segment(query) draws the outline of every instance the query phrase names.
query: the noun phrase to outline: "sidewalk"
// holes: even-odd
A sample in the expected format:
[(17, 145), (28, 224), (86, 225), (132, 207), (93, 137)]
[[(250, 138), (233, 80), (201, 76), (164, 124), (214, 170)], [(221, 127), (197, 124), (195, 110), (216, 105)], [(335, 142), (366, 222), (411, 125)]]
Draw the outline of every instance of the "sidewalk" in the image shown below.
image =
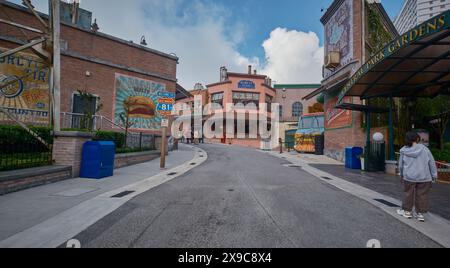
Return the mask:
[(424, 223), (420, 223), (416, 220), (409, 220), (399, 216), (396, 211), (401, 206), (402, 186), (398, 177), (387, 175), (383, 173), (370, 173), (346, 169), (342, 163), (329, 158), (325, 156), (320, 156), (305, 154), (299, 154), (295, 152), (281, 154), (278, 152), (267, 152), (268, 154), (285, 160), (304, 170), (323, 182), (359, 198), (379, 208), (389, 215), (432, 239), (446, 248), (450, 246), (450, 185), (440, 183), (434, 185), (430, 199), (431, 203), (431, 211), (427, 216), (427, 221)]
[[(132, 185), (137, 185), (154, 177), (164, 173), (182, 166), (187, 169), (190, 164), (200, 154), (199, 150), (194, 147), (180, 144), (179, 150), (170, 153), (166, 160), (166, 164), (167, 170), (161, 171), (159, 167), (160, 162), (159, 158), (149, 162), (115, 170), (114, 177), (97, 180), (77, 178), (58, 182), (29, 189), (5, 195), (0, 197), (0, 245), (5, 246), (5, 240), (46, 222), (99, 197), (115, 191), (119, 191), (125, 187)], [(120, 202), (116, 202), (114, 206), (120, 205)], [(102, 203), (101, 199), (96, 203)], [(178, 173), (182, 173), (181, 169)]]
[[(391, 197), (402, 200), (403, 192), (403, 188), (400, 177), (386, 174), (384, 173), (376, 173), (364, 172), (356, 170), (347, 169), (343, 166), (339, 166), (324, 164), (311, 164), (311, 166), (318, 169), (344, 179), (348, 181)], [(430, 193), (430, 212), (438, 215), (450, 221), (450, 184), (438, 183), (433, 185), (432, 191)]]

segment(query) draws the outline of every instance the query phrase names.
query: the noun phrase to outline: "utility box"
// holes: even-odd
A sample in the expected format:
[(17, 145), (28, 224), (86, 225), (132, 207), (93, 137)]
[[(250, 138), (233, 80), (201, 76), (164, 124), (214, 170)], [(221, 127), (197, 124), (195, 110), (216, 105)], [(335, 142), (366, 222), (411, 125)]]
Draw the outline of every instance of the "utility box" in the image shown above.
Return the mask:
[(363, 153), (363, 149), (360, 147), (347, 147), (345, 150), (345, 167), (351, 169), (361, 170), (361, 162), (360, 157)]
[(115, 151), (115, 146), (114, 142), (110, 141), (88, 141), (83, 146), (82, 157), (80, 175), (81, 178), (86, 178), (99, 179), (107, 177), (113, 176), (114, 167)]

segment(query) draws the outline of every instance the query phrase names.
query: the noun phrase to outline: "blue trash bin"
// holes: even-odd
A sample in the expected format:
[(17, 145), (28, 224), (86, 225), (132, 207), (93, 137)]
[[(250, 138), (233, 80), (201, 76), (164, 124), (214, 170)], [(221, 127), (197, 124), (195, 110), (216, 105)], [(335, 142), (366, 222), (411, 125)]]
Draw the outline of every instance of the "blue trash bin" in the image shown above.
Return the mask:
[(110, 141), (88, 141), (83, 146), (82, 157), (80, 173), (80, 177), (83, 178), (101, 179), (102, 178), (113, 176), (114, 167), (115, 151), (115, 146), (114, 142)]
[(355, 169), (359, 170), (362, 168), (361, 165), (361, 161), (359, 157), (363, 154), (363, 149), (360, 147), (347, 147), (345, 150), (345, 167), (351, 169)]

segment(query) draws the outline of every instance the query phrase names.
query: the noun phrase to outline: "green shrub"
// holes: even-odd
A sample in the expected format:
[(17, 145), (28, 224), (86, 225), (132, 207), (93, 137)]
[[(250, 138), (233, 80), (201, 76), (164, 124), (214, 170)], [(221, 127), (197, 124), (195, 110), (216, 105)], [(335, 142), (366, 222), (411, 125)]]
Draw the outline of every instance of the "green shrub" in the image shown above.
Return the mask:
[(443, 150), (435, 149), (431, 149), (431, 150), (436, 161), (443, 161), (449, 163), (450, 163), (450, 149), (448, 147)]
[(123, 148), (125, 144), (125, 135), (126, 134), (117, 132), (109, 131), (97, 131), (95, 135), (94, 140), (99, 141), (113, 141), (115, 144), (117, 149), (118, 148)]
[(152, 149), (148, 148), (141, 148), (143, 149), (137, 148), (116, 148), (116, 154), (123, 154), (130, 153), (141, 152), (152, 151)]
[[(27, 152), (31, 151), (42, 152), (49, 150), (22, 127), (14, 125), (0, 125), (0, 152)], [(53, 144), (53, 137), (51, 128), (47, 127), (41, 127), (29, 126), (30, 129), (40, 136), (43, 140), (49, 144)]]

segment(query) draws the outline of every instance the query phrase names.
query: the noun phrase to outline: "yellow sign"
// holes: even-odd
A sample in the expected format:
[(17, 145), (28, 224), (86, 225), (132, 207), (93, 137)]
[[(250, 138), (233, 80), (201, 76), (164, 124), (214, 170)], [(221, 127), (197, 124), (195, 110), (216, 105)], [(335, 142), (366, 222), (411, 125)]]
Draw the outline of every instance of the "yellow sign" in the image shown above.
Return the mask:
[[(0, 89), (0, 105), (18, 118), (23, 122), (29, 124), (47, 125), (50, 121), (49, 81), (49, 70), (40, 58), (31, 54), (21, 53), (17, 53), (0, 59), (0, 85), (8, 84), (7, 86)], [(0, 122), (6, 120), (6, 115), (0, 112)], [(0, 48), (0, 52), (6, 51), (6, 48)]]

